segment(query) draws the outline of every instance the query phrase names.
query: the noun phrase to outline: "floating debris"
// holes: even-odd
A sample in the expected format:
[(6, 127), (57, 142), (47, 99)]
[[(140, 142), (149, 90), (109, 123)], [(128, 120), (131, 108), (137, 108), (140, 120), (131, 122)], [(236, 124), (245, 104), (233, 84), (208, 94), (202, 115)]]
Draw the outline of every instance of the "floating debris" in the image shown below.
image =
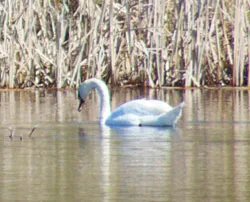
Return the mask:
[(36, 126), (34, 127), (33, 127), (29, 135), (30, 138), (36, 129)]
[[(16, 128), (13, 129), (10, 125), (10, 127), (8, 127), (9, 133), (10, 131), (9, 139), (12, 140), (13, 140), (14, 136), (14, 135)], [(37, 126), (34, 126), (29, 133), (28, 136), (30, 138), (34, 132), (36, 130)], [(19, 137), (21, 142), (23, 140), (23, 136), (21, 135)]]
[(7, 128), (9, 129), (10, 133), (9, 137), (12, 141), (14, 134), (14, 129), (12, 129), (12, 127)]

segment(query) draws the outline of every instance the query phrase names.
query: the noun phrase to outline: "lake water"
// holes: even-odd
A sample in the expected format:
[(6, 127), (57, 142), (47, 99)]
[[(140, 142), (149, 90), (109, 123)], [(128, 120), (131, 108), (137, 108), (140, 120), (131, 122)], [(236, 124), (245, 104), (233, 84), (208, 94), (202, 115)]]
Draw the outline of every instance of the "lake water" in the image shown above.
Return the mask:
[[(114, 108), (124, 102), (136, 98), (152, 98), (166, 101), (174, 106), (182, 101), (186, 103), (182, 116), (175, 128), (128, 127), (100, 128), (98, 124), (99, 102), (97, 94), (93, 92), (89, 97), (81, 114), (77, 110), (78, 104), (76, 91), (46, 91), (38, 90), (16, 91), (0, 91), (0, 98), (0, 194), (0, 201), (120, 201), (170, 201), (183, 202), (206, 201), (220, 202), (249, 201), (250, 195), (250, 91), (245, 90), (215, 89), (176, 90), (138, 89), (119, 88), (112, 90), (112, 107)], [(15, 130), (13, 138), (9, 138), (9, 128)], [(34, 126), (37, 130), (28, 138), (29, 132)]]

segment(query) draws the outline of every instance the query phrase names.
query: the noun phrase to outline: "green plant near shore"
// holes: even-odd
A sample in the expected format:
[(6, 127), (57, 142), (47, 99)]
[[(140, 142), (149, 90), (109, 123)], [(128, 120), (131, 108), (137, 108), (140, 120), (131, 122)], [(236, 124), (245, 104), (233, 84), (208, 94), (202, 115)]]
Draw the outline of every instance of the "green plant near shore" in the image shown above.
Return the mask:
[(69, 1), (65, 0), (1, 0), (0, 7), (0, 87), (21, 88), (34, 86), (39, 87), (45, 87), (54, 86), (58, 88), (67, 87), (78, 87), (82, 80), (92, 77), (100, 77), (115, 85), (139, 84), (152, 87), (159, 86), (183, 86), (187, 87), (194, 86), (215, 85), (250, 86), (250, 3), (244, 0), (192, 1), (162, 0), (84, 0), (80, 1), (76, 0)]

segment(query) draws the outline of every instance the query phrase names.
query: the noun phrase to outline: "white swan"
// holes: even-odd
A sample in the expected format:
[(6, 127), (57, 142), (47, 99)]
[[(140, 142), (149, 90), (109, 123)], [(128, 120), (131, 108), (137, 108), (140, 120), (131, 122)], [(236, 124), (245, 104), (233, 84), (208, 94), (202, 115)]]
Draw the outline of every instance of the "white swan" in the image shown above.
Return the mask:
[(180, 117), (182, 113), (182, 109), (185, 103), (183, 102), (174, 108), (164, 102), (156, 100), (152, 100), (140, 99), (127, 102), (123, 104), (111, 113), (110, 100), (110, 96), (108, 88), (106, 84), (101, 80), (94, 78), (83, 81), (78, 90), (78, 95), (80, 102), (78, 109), (79, 113), (82, 109), (82, 105), (89, 93), (93, 89), (97, 89), (100, 97), (100, 124), (105, 124), (109, 126), (163, 126), (174, 126)]

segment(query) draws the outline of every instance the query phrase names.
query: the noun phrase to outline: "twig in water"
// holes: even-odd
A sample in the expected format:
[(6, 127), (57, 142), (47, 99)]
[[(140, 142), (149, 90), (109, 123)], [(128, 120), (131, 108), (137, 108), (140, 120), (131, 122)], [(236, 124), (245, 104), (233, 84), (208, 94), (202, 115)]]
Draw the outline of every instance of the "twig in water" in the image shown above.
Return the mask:
[(36, 128), (37, 127), (33, 127), (29, 135), (30, 138), (34, 132)]
[(10, 133), (9, 137), (12, 141), (14, 134), (14, 129), (12, 129), (12, 127), (7, 128), (9, 129)]

